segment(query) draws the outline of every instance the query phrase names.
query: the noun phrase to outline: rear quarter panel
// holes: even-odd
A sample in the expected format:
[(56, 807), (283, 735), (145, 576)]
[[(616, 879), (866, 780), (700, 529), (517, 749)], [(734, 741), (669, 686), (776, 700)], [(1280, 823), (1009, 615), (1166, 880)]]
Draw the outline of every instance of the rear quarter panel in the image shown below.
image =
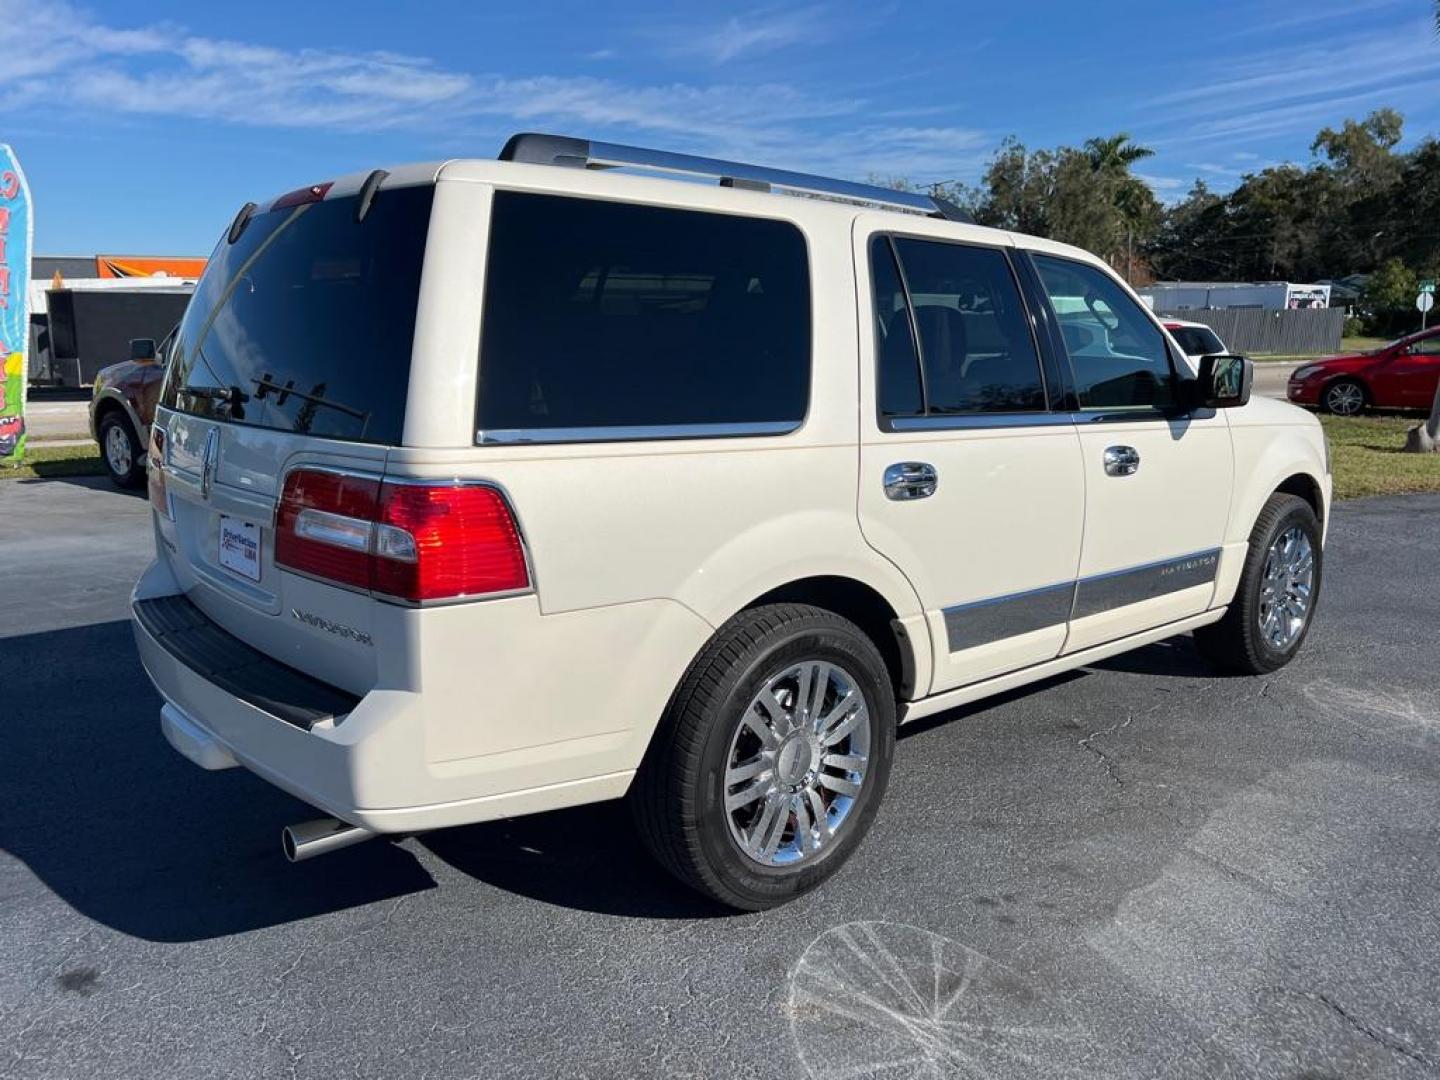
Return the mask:
[[(475, 445), (475, 399), (485, 280), (485, 237), (493, 189), (488, 182), (443, 178), (438, 186), (421, 292), (404, 446), (390, 449), (386, 470), (393, 475), (484, 480), (502, 487), (514, 508), (528, 548), (536, 595), (527, 603), (511, 601), (470, 604), (424, 613), (416, 621), (430, 760), (455, 763), (487, 754), (521, 752), (543, 756), (568, 742), (590, 773), (635, 767), (674, 687), (715, 628), (755, 598), (794, 579), (825, 574), (856, 578), (882, 594), (901, 617), (920, 613), (918, 599), (901, 574), (863, 543), (856, 514), (858, 391), (855, 285), (848, 240), (852, 211), (829, 204), (746, 195), (700, 187), (677, 201), (674, 184), (537, 167), (506, 168), (507, 187), (732, 212), (753, 198), (755, 216), (780, 217), (798, 226), (808, 243), (813, 318), (811, 395), (808, 413), (799, 429), (785, 435), (627, 442)], [(516, 717), (513, 729), (475, 721), (478, 710)]]

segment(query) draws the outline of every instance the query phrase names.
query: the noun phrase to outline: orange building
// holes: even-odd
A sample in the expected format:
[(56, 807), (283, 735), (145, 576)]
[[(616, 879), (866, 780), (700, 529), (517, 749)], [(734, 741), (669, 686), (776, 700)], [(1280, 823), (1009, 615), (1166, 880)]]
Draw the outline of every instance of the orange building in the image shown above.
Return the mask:
[(97, 255), (95, 259), (99, 278), (126, 278), (159, 276), (196, 280), (203, 272), (207, 259), (200, 257)]

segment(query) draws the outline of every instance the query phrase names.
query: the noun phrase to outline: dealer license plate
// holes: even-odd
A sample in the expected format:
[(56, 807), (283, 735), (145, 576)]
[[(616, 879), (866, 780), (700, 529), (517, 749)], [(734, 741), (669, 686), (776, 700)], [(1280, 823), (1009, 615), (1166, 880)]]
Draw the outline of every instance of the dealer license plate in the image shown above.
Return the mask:
[(256, 524), (221, 515), (219, 519), (219, 543), (218, 558), (221, 566), (247, 579), (259, 582), (261, 575), (260, 561), (261, 539), (261, 528)]

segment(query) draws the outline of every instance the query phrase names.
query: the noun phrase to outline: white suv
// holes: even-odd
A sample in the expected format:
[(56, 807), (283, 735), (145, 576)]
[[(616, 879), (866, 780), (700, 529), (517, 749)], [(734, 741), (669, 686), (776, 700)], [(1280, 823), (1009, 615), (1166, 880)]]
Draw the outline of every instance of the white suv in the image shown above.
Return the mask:
[[(727, 904), (754, 910), (790, 899), (832, 874), (861, 841), (886, 789), (897, 725), (1190, 630), (1216, 662), (1255, 673), (1284, 665), (1303, 641), (1317, 596), (1331, 480), (1317, 420), (1288, 404), (1249, 397), (1249, 361), (1207, 356), (1196, 371), (1157, 320), (1098, 258), (1061, 244), (968, 225), (931, 198), (731, 163), (549, 136), (516, 136), (497, 161), (457, 161), (356, 175), (244, 207), (216, 248), (175, 342), (149, 449), (157, 556), (133, 592), (139, 655), (163, 697), (162, 729), (177, 750), (208, 769), (242, 765), (333, 817), (284, 831), (287, 854), (298, 859), (378, 834), (410, 833), (628, 796), (648, 846), (682, 880)], [(718, 186), (634, 174), (634, 169), (719, 176)]]

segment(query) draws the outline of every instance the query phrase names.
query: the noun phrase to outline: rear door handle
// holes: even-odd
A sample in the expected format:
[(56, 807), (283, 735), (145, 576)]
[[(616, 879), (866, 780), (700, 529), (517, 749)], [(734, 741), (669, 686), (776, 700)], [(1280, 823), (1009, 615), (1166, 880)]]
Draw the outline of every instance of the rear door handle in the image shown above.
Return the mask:
[(938, 473), (932, 465), (920, 462), (901, 462), (887, 467), (882, 478), (886, 497), (895, 501), (908, 501), (928, 497), (934, 494), (938, 486)]
[(1105, 472), (1111, 476), (1127, 476), (1136, 473), (1140, 466), (1140, 456), (1135, 447), (1120, 445), (1106, 448), (1103, 457)]

